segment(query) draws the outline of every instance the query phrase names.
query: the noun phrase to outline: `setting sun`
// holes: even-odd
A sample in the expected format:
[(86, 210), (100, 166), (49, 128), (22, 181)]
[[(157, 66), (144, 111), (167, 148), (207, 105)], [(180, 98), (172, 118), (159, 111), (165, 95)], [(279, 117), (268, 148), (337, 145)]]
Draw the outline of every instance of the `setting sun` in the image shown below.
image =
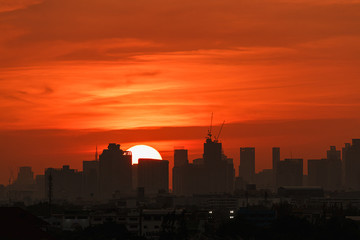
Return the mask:
[(131, 151), (132, 153), (132, 164), (137, 164), (139, 158), (144, 158), (157, 159), (162, 160), (162, 158), (159, 152), (155, 149), (149, 146), (145, 145), (137, 145), (128, 149), (127, 151)]

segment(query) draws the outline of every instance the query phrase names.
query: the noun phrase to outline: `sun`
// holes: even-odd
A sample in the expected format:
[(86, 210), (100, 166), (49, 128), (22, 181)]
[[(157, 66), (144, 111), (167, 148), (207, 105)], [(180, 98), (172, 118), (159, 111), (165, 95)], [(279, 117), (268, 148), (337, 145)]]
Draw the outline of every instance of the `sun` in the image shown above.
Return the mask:
[(163, 160), (159, 152), (155, 149), (149, 146), (145, 145), (136, 145), (126, 150), (132, 152), (132, 164), (138, 164), (138, 159), (141, 158), (147, 158)]

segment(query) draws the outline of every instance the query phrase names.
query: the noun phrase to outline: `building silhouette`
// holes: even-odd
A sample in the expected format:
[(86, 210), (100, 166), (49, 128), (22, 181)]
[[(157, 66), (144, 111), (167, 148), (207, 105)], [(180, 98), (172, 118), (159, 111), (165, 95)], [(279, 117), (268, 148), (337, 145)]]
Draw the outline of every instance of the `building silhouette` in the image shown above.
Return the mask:
[(173, 190), (174, 194), (179, 195), (207, 194), (212, 193), (232, 193), (234, 189), (234, 177), (235, 173), (232, 159), (225, 156), (222, 150), (222, 144), (217, 139), (213, 140), (210, 132), (203, 146), (204, 147), (203, 158), (195, 159), (192, 164), (187, 162), (187, 151), (175, 150), (173, 155), (177, 159), (173, 169)]
[(111, 199), (115, 193), (122, 195), (126, 195), (130, 193), (132, 189), (132, 157), (131, 152), (124, 151), (120, 149), (120, 145), (115, 143), (110, 143), (107, 149), (103, 150), (102, 154), (99, 157), (99, 182), (100, 198), (103, 200)]
[(251, 147), (246, 147), (244, 148), (240, 148), (240, 158), (239, 175), (244, 181), (248, 183), (252, 183), (254, 182), (255, 170), (255, 148)]
[(348, 143), (346, 143), (344, 148), (342, 150), (342, 155), (345, 173), (345, 184), (346, 188), (348, 188), (352, 190), (360, 190), (360, 139), (352, 139), (352, 144)]
[(42, 200), (46, 198), (45, 181), (45, 176), (44, 174), (40, 174), (35, 176), (35, 199)]
[(342, 187), (342, 169), (341, 152), (340, 150), (336, 150), (336, 146), (330, 146), (330, 150), (327, 150), (326, 171), (327, 169), (327, 184), (323, 187), (327, 190), (340, 190)]
[(16, 184), (20, 186), (26, 186), (33, 185), (34, 183), (34, 174), (31, 167), (29, 166), (23, 166), (25, 167), (20, 167), (19, 170), (17, 178), (14, 184)]
[(233, 191), (234, 179), (234, 172), (233, 161), (225, 156), (222, 151), (222, 144), (216, 140), (212, 140), (210, 135), (204, 144), (204, 152), (203, 156), (204, 162), (203, 169), (204, 167), (204, 175), (200, 181), (202, 184), (201, 189), (206, 193), (230, 193)]
[(33, 199), (36, 198), (36, 190), (35, 183), (34, 174), (31, 167), (29, 166), (24, 166), (19, 168), (18, 174), (16, 180), (10, 185), (9, 186), (9, 198), (13, 201), (22, 201), (28, 203), (32, 202)]
[(145, 195), (152, 195), (156, 194), (160, 192), (168, 192), (169, 188), (169, 161), (165, 160), (149, 159), (139, 159), (137, 166), (137, 189), (141, 188), (145, 190)]
[(82, 172), (78, 172), (78, 171), (74, 169), (70, 169), (69, 165), (64, 165), (61, 169), (51, 168), (47, 168), (45, 171), (45, 196), (49, 195), (50, 180), (51, 178), (52, 192), (52, 198), (55, 200), (64, 200), (73, 201), (82, 197)]
[(335, 146), (331, 146), (327, 153), (327, 159), (318, 159), (308, 160), (308, 186), (320, 186), (326, 190), (332, 190), (330, 191), (339, 190), (342, 188), (342, 165), (340, 157), (341, 152), (337, 150)]
[(309, 159), (308, 162), (308, 184), (306, 185), (313, 186), (319, 186), (323, 187), (325, 185), (324, 181), (326, 177), (326, 171), (324, 170), (323, 163), (327, 159)]
[(176, 167), (180, 166), (184, 166), (188, 164), (188, 150), (184, 149), (175, 149), (174, 152), (174, 166)]
[(257, 189), (272, 189), (273, 187), (273, 169), (264, 169), (259, 172), (255, 174), (254, 178), (254, 182), (256, 185)]
[(195, 175), (194, 170), (195, 169), (194, 164), (189, 164), (188, 159), (188, 151), (185, 149), (175, 149), (174, 152), (174, 166), (172, 170), (172, 189), (174, 194), (177, 195), (191, 195), (194, 191), (192, 188), (194, 179), (193, 179)]
[(283, 186), (302, 186), (303, 178), (303, 159), (285, 159), (284, 161), (280, 161), (278, 164), (277, 173), (277, 184), (276, 184), (278, 187)]
[(272, 182), (274, 186), (275, 188), (276, 186), (276, 180), (278, 165), (280, 161), (280, 148), (278, 147), (273, 147), (272, 150), (272, 161), (273, 177)]
[(83, 197), (86, 199), (95, 199), (99, 198), (99, 161), (93, 160), (95, 161), (83, 161)]
[[(337, 150), (335, 146), (330, 146), (326, 153), (326, 159), (308, 159), (308, 175), (303, 176), (303, 159), (286, 159), (280, 162), (280, 148), (276, 147), (272, 148), (272, 161), (273, 169), (265, 169), (255, 174), (255, 147), (240, 148), (240, 156), (239, 177), (235, 178), (233, 159), (229, 158), (224, 154), (221, 143), (209, 133), (203, 146), (203, 157), (195, 159), (190, 163), (188, 157), (188, 149), (174, 149), (173, 188), (173, 196), (210, 195), (232, 194), (236, 188), (236, 194), (247, 194), (251, 191), (273, 189), (274, 186), (279, 188), (296, 190), (303, 189), (322, 189), (328, 192), (333, 192), (347, 188), (348, 192), (360, 191), (360, 139), (353, 139), (351, 144), (347, 143), (343, 149), (341, 161), (341, 151)], [(30, 166), (19, 167), (17, 178), (6, 187), (0, 189), (0, 199), (9, 198), (9, 203), (19, 201), (29, 204), (37, 200), (44, 200), (51, 192), (53, 201), (63, 200), (72, 201), (82, 200), (95, 202), (117, 198), (116, 202), (129, 197), (134, 197), (136, 188), (141, 199), (145, 199), (144, 195), (153, 196), (160, 192), (169, 192), (169, 162), (165, 160), (145, 159), (140, 159), (138, 164), (132, 166), (132, 157), (131, 152), (123, 151), (118, 144), (110, 143), (98, 158), (97, 152), (93, 161), (83, 161), (83, 171), (80, 172), (65, 165), (61, 168), (47, 168), (44, 175), (37, 175), (35, 179)]]

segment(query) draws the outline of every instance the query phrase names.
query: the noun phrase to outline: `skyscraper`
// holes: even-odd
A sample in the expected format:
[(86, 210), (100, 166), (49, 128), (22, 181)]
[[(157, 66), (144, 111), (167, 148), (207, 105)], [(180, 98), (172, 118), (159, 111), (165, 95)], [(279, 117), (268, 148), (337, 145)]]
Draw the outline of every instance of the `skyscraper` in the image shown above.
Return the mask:
[(327, 151), (326, 167), (327, 175), (325, 189), (330, 190), (338, 190), (342, 188), (342, 167), (341, 156), (341, 152), (340, 150), (336, 150), (336, 146), (330, 146), (330, 150)]
[(138, 184), (137, 188), (143, 188), (145, 191), (145, 195), (152, 195), (157, 193), (160, 191), (168, 192), (169, 188), (169, 163), (167, 160), (147, 159), (139, 159), (137, 168)]
[(326, 159), (309, 159), (308, 162), (308, 185), (311, 186), (319, 186), (324, 187), (326, 184), (327, 175), (326, 173), (324, 161), (326, 161)]
[(54, 200), (74, 200), (82, 196), (82, 173), (74, 169), (70, 169), (70, 165), (64, 165), (62, 168), (58, 169), (53, 168), (49, 168), (45, 170), (45, 196), (48, 196), (49, 192), (50, 176), (51, 174), (52, 184), (52, 196)]
[[(184, 152), (182, 152), (183, 156), (183, 160), (177, 160), (173, 169), (173, 190), (176, 195), (208, 194), (211, 193), (232, 193), (234, 188), (234, 172), (233, 161), (225, 156), (222, 151), (222, 144), (217, 140), (213, 140), (210, 133), (204, 144), (204, 151), (202, 159), (196, 159), (191, 163), (185, 164)], [(176, 159), (179, 155), (174, 151), (174, 158), (177, 154)]]
[(351, 144), (345, 144), (345, 146), (343, 149), (343, 163), (345, 166), (345, 186), (353, 190), (360, 190), (360, 139), (353, 139)]
[(131, 153), (121, 150), (119, 144), (110, 143), (107, 149), (103, 150), (103, 151), (99, 158), (99, 187), (102, 200), (111, 199), (115, 192), (121, 195), (125, 195), (129, 193), (132, 189), (132, 158)]
[(272, 160), (273, 176), (273, 184), (276, 188), (276, 180), (278, 165), (280, 161), (280, 148), (278, 147), (273, 147), (272, 150)]
[(206, 141), (203, 146), (204, 146), (203, 158), (206, 165), (210, 165), (219, 163), (221, 161), (222, 157), (222, 144), (219, 142), (215, 140), (213, 141), (210, 137), (206, 139)]
[(17, 178), (14, 182), (11, 187), (11, 195), (9, 191), (10, 198), (17, 201), (22, 201), (30, 203), (29, 202), (30, 200), (36, 198), (35, 193), (36, 191), (35, 186), (34, 175), (31, 167), (26, 166), (24, 167), (20, 167), (19, 170)]
[(254, 182), (255, 168), (255, 148), (253, 147), (246, 147), (244, 148), (240, 148), (240, 158), (239, 175), (242, 179), (248, 183), (252, 183)]
[(234, 171), (232, 159), (228, 159), (222, 152), (222, 144), (216, 140), (212, 140), (210, 134), (209, 136), (204, 144), (204, 152), (203, 157), (204, 161), (203, 170), (203, 175), (200, 180), (201, 186), (201, 190), (205, 193), (232, 193), (234, 185)]
[(190, 191), (190, 187), (192, 180), (192, 178), (193, 174), (191, 173), (192, 165), (194, 164), (189, 164), (188, 161), (188, 151), (184, 149), (175, 149), (174, 152), (174, 164), (172, 178), (173, 178), (172, 185), (172, 189), (174, 194), (179, 195), (188, 195), (193, 191)]
[(178, 167), (179, 166), (183, 166), (188, 164), (188, 150), (184, 149), (175, 149), (174, 152), (174, 166)]
[(278, 165), (277, 182), (277, 186), (302, 186), (303, 176), (303, 159), (285, 159), (284, 161), (280, 161)]
[(83, 161), (83, 196), (87, 199), (97, 199), (99, 194), (99, 162), (95, 160), (96, 161)]
[(30, 185), (34, 184), (34, 175), (31, 167), (27, 166), (23, 166), (25, 167), (20, 167), (19, 170), (17, 178), (15, 182), (15, 184), (23, 186)]

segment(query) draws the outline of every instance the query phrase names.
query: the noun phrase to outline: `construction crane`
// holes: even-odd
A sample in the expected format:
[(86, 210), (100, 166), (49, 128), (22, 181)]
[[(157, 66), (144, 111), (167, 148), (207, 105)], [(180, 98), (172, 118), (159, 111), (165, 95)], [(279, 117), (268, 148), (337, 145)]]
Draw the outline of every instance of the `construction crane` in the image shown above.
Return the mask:
[(213, 117), (213, 113), (212, 111), (211, 117), (211, 121), (210, 126), (208, 132), (208, 139), (210, 139), (211, 141), (212, 135), (212, 127)]
[(218, 141), (219, 138), (222, 130), (225, 123), (225, 120), (224, 120), (221, 126), (218, 134), (216, 138), (215, 136), (215, 140)]

